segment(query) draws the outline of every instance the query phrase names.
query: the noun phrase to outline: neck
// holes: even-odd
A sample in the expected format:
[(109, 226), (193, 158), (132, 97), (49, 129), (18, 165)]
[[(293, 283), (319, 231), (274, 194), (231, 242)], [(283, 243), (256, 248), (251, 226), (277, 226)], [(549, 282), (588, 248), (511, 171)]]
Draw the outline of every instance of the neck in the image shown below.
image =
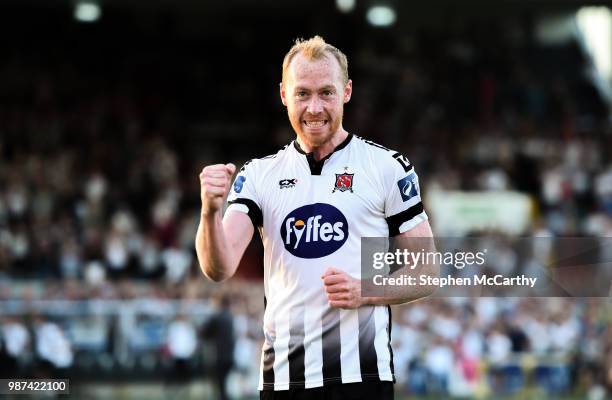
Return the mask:
[(349, 133), (340, 127), (337, 132), (333, 134), (331, 138), (327, 141), (319, 145), (310, 144), (298, 136), (296, 139), (302, 150), (307, 153), (312, 153), (315, 160), (318, 161), (324, 158), (328, 155), (334, 151), (334, 149), (346, 139)]

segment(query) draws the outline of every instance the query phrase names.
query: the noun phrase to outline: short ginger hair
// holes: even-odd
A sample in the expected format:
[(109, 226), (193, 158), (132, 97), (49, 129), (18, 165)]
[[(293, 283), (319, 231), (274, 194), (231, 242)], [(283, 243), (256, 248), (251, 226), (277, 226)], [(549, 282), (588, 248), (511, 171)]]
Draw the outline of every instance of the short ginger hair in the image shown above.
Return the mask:
[(346, 55), (333, 45), (326, 43), (324, 39), (320, 36), (317, 35), (307, 40), (305, 40), (300, 38), (296, 39), (295, 43), (284, 57), (282, 68), (282, 82), (285, 82), (289, 65), (295, 55), (299, 53), (303, 54), (308, 60), (319, 60), (323, 58), (329, 53), (333, 55), (339, 63), (344, 84), (346, 85), (349, 79), (348, 74), (348, 61)]

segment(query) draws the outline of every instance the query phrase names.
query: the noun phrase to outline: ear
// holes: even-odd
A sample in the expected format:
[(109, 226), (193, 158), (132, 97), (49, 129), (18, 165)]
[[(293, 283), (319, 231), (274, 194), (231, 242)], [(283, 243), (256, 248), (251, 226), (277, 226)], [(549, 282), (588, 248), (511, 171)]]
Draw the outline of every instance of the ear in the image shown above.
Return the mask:
[(350, 101), (352, 93), (352, 80), (349, 79), (344, 89), (344, 103), (348, 103)]
[(280, 95), (282, 103), (285, 106), (287, 106), (286, 96), (285, 87), (283, 82), (282, 81), (279, 85), (280, 91)]

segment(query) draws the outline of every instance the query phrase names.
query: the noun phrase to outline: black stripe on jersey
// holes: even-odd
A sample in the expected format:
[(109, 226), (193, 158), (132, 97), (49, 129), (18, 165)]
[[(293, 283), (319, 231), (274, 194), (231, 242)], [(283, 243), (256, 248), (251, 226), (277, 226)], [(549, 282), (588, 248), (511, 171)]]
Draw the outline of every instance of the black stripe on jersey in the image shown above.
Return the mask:
[(391, 344), (392, 321), (392, 319), (391, 307), (387, 304), (388, 313), (388, 325), (387, 329), (388, 335), (388, 347), (390, 355), (390, 365), (391, 373), (393, 377), (393, 383), (396, 383), (394, 369), (393, 356), (393, 352)]
[(247, 168), (245, 167), (253, 161), (251, 160), (249, 160), (245, 162), (242, 166), (239, 171), (239, 173), (244, 171)]
[[(247, 161), (243, 164), (239, 171), (240, 172), (244, 171), (247, 165), (251, 163), (254, 160), (262, 160), (275, 158), (277, 155), (277, 153), (275, 153), (270, 155), (259, 158), (254, 158)], [(286, 145), (281, 149), (279, 151), (285, 150), (288, 146), (289, 145)]]
[(386, 147), (366, 139), (356, 136), (358, 138), (363, 141), (367, 144), (380, 149), (390, 152), (395, 152), (391, 156), (399, 163), (406, 173), (412, 169), (412, 165), (407, 158), (400, 153), (390, 149), (386, 148)]
[(329, 308), (324, 313), (322, 317), (322, 355), (323, 367), (322, 371), (324, 383), (338, 382), (342, 378), (341, 367), (341, 346), (340, 323), (340, 310), (335, 308)]
[(330, 158), (332, 153), (328, 154), (327, 156), (322, 159), (317, 161), (314, 157), (312, 153), (307, 153), (309, 154), (306, 154), (307, 161), (311, 172), (311, 175), (321, 175), (322, 169), (324, 164), (326, 160)]
[[(274, 389), (274, 382), (275, 378), (274, 371), (273, 367), (275, 359), (274, 344), (274, 340), (266, 336), (266, 340), (263, 345), (263, 364), (262, 368), (263, 378), (263, 389)], [(264, 295), (264, 311), (267, 306), (267, 299)]]
[(290, 319), (290, 337), (288, 347), (288, 356), (290, 385), (290, 389), (301, 389), (305, 388), (305, 354), (304, 339), (305, 335), (304, 320), (304, 305), (301, 304), (291, 310)]
[(342, 149), (348, 145), (354, 135), (348, 134), (347, 138), (341, 143), (329, 154), (325, 157), (320, 160), (315, 160), (313, 153), (306, 153), (300, 146), (296, 139), (294, 142), (294, 146), (297, 151), (302, 154), (305, 155), (312, 175), (321, 175), (322, 169), (326, 160), (330, 158), (333, 153)]
[(388, 225), (389, 233), (390, 237), (396, 236), (400, 234), (399, 228), (404, 222), (409, 221), (416, 216), (423, 212), (423, 206), (422, 201), (405, 210), (392, 216), (385, 218)]
[(365, 142), (367, 144), (380, 149), (388, 151), (392, 151), (390, 149), (386, 148), (386, 147), (369, 140), (363, 138), (358, 136), (355, 136)]
[(375, 307), (358, 307), (359, 327), (359, 350), (360, 368), (363, 382), (368, 381), (367, 376), (379, 375), (378, 367), (378, 363), (376, 351), (374, 343), (376, 334), (375, 319)]
[(229, 205), (234, 204), (241, 204), (247, 206), (248, 210), (248, 215), (252, 222), (255, 228), (262, 227), (263, 225), (263, 215), (261, 210), (257, 204), (252, 200), (244, 198), (239, 198), (228, 202)]

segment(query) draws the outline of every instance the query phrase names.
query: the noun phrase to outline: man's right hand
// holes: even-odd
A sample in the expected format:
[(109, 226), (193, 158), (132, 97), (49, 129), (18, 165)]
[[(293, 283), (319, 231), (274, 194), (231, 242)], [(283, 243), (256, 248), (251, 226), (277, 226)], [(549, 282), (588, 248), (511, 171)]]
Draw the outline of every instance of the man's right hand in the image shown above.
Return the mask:
[(201, 189), (202, 215), (212, 215), (218, 211), (222, 210), (224, 202), (230, 188), (232, 177), (236, 169), (235, 164), (218, 164), (206, 166), (199, 175)]
[(240, 211), (228, 212), (221, 218), (224, 202), (232, 184), (232, 178), (237, 168), (232, 164), (218, 164), (205, 167), (199, 175), (200, 180), (202, 208), (200, 220), (195, 240), (195, 246), (200, 267), (205, 276), (216, 282), (221, 282), (233, 276), (246, 249), (253, 236), (254, 228), (248, 215)]

